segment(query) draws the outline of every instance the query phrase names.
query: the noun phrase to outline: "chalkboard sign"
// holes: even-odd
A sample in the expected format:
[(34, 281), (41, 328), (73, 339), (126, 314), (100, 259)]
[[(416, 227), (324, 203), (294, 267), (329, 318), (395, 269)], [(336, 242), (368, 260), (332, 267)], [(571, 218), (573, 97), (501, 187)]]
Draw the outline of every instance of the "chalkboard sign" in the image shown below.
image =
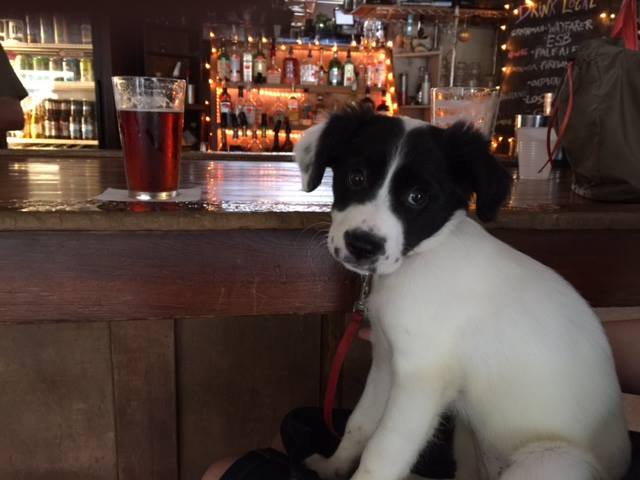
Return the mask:
[(581, 43), (588, 39), (606, 34), (608, 17), (604, 19), (600, 17), (603, 7), (598, 7), (597, 2), (603, 0), (537, 0), (519, 8), (507, 42), (507, 59), (505, 63), (503, 82), (501, 87), (502, 99), (496, 127), (496, 133), (513, 136), (514, 118), (516, 114), (542, 113), (544, 93), (556, 91), (565, 74), (567, 61), (574, 57)]

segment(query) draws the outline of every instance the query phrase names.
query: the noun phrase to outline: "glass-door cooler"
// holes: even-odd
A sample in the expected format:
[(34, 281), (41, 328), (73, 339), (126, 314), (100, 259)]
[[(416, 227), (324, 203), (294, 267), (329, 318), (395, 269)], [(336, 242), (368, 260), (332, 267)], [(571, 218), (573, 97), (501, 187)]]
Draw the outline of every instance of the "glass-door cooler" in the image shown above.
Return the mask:
[(18, 77), (30, 94), (22, 102), (26, 125), (22, 131), (7, 132), (7, 143), (10, 148), (44, 148), (48, 149), (63, 148), (98, 148), (96, 121), (96, 92), (94, 78), (91, 24), (87, 18), (70, 15), (29, 14), (20, 17), (0, 18), (0, 41)]

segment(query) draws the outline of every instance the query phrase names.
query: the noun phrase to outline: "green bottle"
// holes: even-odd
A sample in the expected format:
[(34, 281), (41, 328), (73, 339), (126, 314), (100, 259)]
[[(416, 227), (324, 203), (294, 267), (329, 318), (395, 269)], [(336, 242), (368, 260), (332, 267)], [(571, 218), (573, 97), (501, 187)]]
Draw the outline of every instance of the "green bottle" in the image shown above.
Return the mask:
[(329, 84), (332, 86), (342, 86), (343, 69), (342, 64), (339, 59), (337, 50), (335, 50), (329, 65)]

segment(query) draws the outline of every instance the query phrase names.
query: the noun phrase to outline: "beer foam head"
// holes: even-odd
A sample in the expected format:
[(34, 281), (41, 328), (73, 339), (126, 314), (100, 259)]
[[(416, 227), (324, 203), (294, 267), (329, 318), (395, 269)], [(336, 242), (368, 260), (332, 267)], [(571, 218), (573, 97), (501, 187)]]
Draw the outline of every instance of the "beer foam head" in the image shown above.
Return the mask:
[(148, 77), (113, 77), (114, 99), (118, 110), (157, 111), (176, 111), (180, 112), (184, 110), (185, 81), (176, 79)]

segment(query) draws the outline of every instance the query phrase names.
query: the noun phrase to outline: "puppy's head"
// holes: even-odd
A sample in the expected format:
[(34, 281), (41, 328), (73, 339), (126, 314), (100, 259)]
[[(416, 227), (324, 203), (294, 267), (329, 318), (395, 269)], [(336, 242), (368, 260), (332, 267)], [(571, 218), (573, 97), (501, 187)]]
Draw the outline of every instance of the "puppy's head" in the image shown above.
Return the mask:
[(472, 195), (476, 193), (477, 215), (483, 222), (493, 219), (509, 191), (510, 179), (507, 173), (488, 152), (488, 144), (480, 134), (465, 124), (459, 123), (447, 129), (440, 129), (415, 120), (377, 115), (368, 110), (350, 110), (332, 116), (327, 122), (309, 129), (295, 148), (295, 156), (301, 170), (304, 191), (313, 191), (321, 182), (326, 168), (333, 169), (333, 191), (332, 224), (329, 234), (329, 247), (331, 254), (348, 268), (359, 273), (390, 273), (400, 266), (404, 257), (409, 254), (422, 242), (437, 233), (458, 209), (466, 209)]

